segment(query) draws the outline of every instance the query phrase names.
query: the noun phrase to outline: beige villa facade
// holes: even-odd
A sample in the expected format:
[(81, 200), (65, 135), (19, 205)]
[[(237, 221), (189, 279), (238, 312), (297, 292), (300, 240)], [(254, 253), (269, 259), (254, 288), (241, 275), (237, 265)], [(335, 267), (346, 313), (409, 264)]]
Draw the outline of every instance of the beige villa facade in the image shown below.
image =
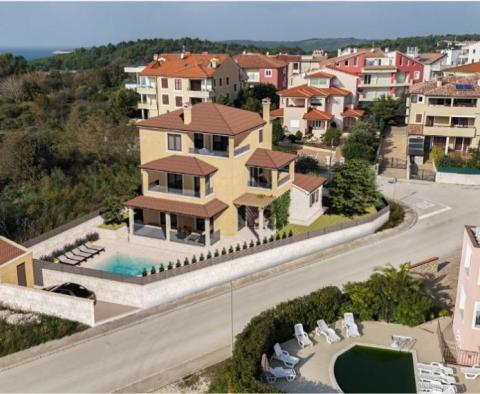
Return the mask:
[(195, 245), (210, 246), (224, 236), (234, 236), (244, 228), (250, 228), (257, 238), (263, 237), (266, 230), (273, 227), (271, 205), (274, 200), (290, 190), (295, 181), (294, 165), (295, 155), (272, 150), (272, 126), (270, 120), (270, 102), (267, 98), (263, 103), (263, 117), (256, 113), (213, 103), (185, 104), (182, 109), (139, 122), (142, 182), (142, 195), (124, 203), (130, 211), (130, 236), (143, 235), (170, 241), (186, 242)]
[(10, 284), (29, 287), (34, 287), (33, 265), (32, 254), (29, 250), (18, 244), (4, 237), (0, 236), (0, 284)]

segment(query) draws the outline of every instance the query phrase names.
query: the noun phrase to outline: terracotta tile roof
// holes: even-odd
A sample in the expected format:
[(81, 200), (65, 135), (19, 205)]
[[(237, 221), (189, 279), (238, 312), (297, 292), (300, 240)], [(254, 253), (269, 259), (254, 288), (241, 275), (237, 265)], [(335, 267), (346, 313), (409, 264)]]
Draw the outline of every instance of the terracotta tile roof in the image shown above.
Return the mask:
[(192, 106), (192, 120), (190, 124), (184, 124), (183, 119), (183, 108), (152, 118), (138, 122), (137, 126), (141, 128), (153, 128), (171, 130), (178, 130), (213, 134), (232, 135), (236, 135), (262, 126), (266, 123), (258, 113), (213, 103), (202, 102)]
[(251, 166), (264, 168), (277, 169), (281, 168), (295, 160), (295, 155), (283, 152), (270, 150), (262, 148), (257, 148), (254, 152), (250, 157), (246, 163), (247, 166)]
[(281, 54), (276, 54), (278, 55), (270, 56), (278, 60), (289, 63), (292, 62), (300, 62), (302, 59), (301, 55), (297, 55)]
[(282, 68), (288, 65), (285, 61), (278, 60), (272, 57), (261, 54), (239, 54), (234, 57), (235, 61), (238, 63), (241, 68), (251, 68), (255, 69), (272, 68)]
[(247, 206), (260, 208), (264, 208), (271, 204), (274, 200), (274, 198), (270, 196), (254, 194), (252, 193), (246, 193), (234, 200), (234, 205), (243, 205)]
[(16, 246), (13, 242), (4, 237), (0, 237), (0, 265), (4, 264), (10, 261), (15, 258), (20, 256), (26, 253), (26, 250), (19, 247), (21, 246)]
[(327, 73), (323, 71), (316, 71), (312, 73), (306, 75), (305, 78), (326, 78), (330, 79), (335, 77), (335, 75)]
[(346, 108), (342, 115), (345, 118), (351, 117), (352, 118), (361, 117), (364, 115), (365, 111), (361, 109), (353, 108)]
[(317, 189), (326, 182), (326, 179), (320, 176), (308, 175), (307, 174), (295, 173), (293, 184), (298, 187), (309, 193), (310, 193)]
[[(172, 77), (195, 78), (204, 78), (211, 77), (222, 63), (230, 56), (226, 54), (212, 54), (204, 52), (206, 53), (194, 54), (186, 53), (184, 58), (182, 59), (180, 54), (159, 54), (157, 60), (150, 62), (140, 74), (142, 76), (157, 76)], [(213, 59), (217, 59), (217, 65), (214, 69), (211, 62)]]
[(447, 54), (446, 53), (432, 52), (427, 52), (423, 53), (420, 53), (414, 58), (416, 61), (426, 65), (429, 65), (434, 63), (442, 58), (447, 56)]
[(304, 120), (321, 120), (328, 121), (332, 119), (333, 118), (333, 114), (319, 110), (314, 108), (310, 108), (307, 113), (304, 114), (303, 117)]
[(217, 169), (217, 168), (197, 158), (188, 156), (173, 155), (146, 163), (139, 166), (143, 169), (190, 175), (199, 176), (205, 176), (214, 173)]
[[(423, 94), (427, 96), (461, 97), (480, 97), (480, 87), (478, 83), (480, 79), (480, 74), (472, 74), (471, 76), (465, 77), (455, 77), (453, 76), (441, 78), (441, 86), (437, 86), (437, 80), (433, 80), (426, 82), (415, 84), (409, 89), (409, 94)], [(471, 89), (457, 89), (461, 85), (471, 85)]]
[(471, 63), (459, 66), (449, 68), (443, 71), (450, 72), (471, 73), (480, 73), (480, 62), (475, 62), (477, 63)]
[(423, 135), (423, 125), (415, 124), (409, 124), (406, 129), (408, 135)]
[(136, 208), (149, 209), (157, 211), (167, 212), (181, 214), (198, 217), (207, 218), (214, 216), (222, 212), (229, 207), (228, 205), (218, 199), (214, 199), (204, 204), (199, 204), (153, 197), (145, 196), (138, 196), (124, 203), (124, 205), (128, 207)]
[(323, 88), (312, 87), (305, 84), (277, 92), (278, 95), (284, 97), (311, 97), (320, 96), (324, 97), (331, 96), (347, 96), (351, 94), (351, 92), (345, 89), (337, 87)]
[(284, 108), (280, 108), (273, 110), (270, 112), (270, 116), (273, 117), (283, 117), (284, 115)]

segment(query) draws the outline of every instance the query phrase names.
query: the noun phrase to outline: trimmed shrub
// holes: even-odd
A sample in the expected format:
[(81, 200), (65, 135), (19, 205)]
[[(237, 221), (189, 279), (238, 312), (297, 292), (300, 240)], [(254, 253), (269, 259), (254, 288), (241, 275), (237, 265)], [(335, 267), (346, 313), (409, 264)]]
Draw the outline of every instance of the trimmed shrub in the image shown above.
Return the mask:
[(185, 257), (184, 263), (183, 264), (184, 266), (188, 266), (190, 263), (188, 257)]
[(290, 229), (288, 233), (288, 237), (292, 237), (293, 235), (293, 231)]
[(277, 232), (275, 236), (275, 240), (278, 240), (276, 241), (280, 240), (281, 237), (279, 232)]
[(214, 253), (214, 257), (218, 257), (219, 256), (219, 252), (217, 248)]
[(262, 243), (265, 244), (269, 241), (268, 240), (266, 236), (263, 238), (263, 239)]
[(261, 245), (261, 243), (260, 239), (258, 239), (257, 238), (256, 243), (257, 246)]
[(247, 243), (248, 242), (244, 241), (243, 246), (243, 250), (246, 250), (248, 247)]
[(204, 255), (202, 252), (199, 257), (199, 261), (204, 261), (205, 259)]
[(249, 244), (250, 249), (251, 248), (255, 246), (255, 244), (253, 240), (251, 240)]
[(164, 272), (165, 270), (164, 265), (162, 264), (160, 264), (159, 268), (159, 272)]
[(175, 266), (176, 268), (180, 268), (182, 264), (181, 263), (179, 259), (178, 258)]
[(241, 247), (239, 243), (237, 243), (235, 250), (236, 252), (237, 250), (237, 252), (241, 250)]
[[(211, 251), (208, 251), (206, 258), (208, 259), (212, 258), (212, 254)], [(217, 255), (218, 257), (218, 254)]]
[(152, 266), (150, 273), (153, 275), (154, 273), (155, 275), (157, 271), (156, 270), (155, 266)]
[[(227, 254), (226, 248), (224, 247), (223, 246), (221, 253), (222, 256)], [(233, 252), (233, 249), (232, 250)]]
[(170, 261), (167, 267), (168, 271), (169, 270), (173, 269), (173, 263)]
[(231, 244), (228, 250), (229, 255), (230, 254), (234, 252), (233, 246)]
[(197, 259), (195, 255), (192, 257), (192, 259), (191, 263), (193, 264), (197, 263)]
[(288, 233), (284, 232), (282, 234), (282, 239), (286, 239), (287, 238), (287, 234)]
[(142, 274), (143, 277), (146, 277), (148, 274), (147, 270), (148, 269), (144, 268)]
[(273, 233), (269, 238), (270, 239), (267, 241), (272, 242), (274, 241), (274, 238)]

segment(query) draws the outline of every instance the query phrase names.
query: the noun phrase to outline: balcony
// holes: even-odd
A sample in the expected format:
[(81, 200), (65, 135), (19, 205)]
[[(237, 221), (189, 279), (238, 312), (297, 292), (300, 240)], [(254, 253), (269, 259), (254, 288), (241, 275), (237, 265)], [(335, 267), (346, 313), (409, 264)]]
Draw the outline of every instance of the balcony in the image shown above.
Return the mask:
[(287, 176), (283, 176), (285, 177), (279, 179), (277, 183), (278, 188), (279, 187), (285, 184), (290, 181), (290, 177), (288, 174)]
[(248, 186), (251, 187), (267, 189), (272, 189), (272, 184), (269, 182), (262, 180), (249, 179)]
[(229, 157), (229, 153), (228, 150), (213, 150), (205, 148), (190, 148), (189, 151), (190, 154), (194, 154), (211, 156), (220, 157)]
[(148, 185), (148, 191), (153, 192), (172, 194), (190, 197), (200, 197), (200, 191), (198, 190), (184, 188), (182, 189), (173, 187), (169, 187), (166, 185), (157, 184), (156, 182), (153, 182)]
[(452, 127), (448, 125), (442, 126), (438, 126), (435, 125), (431, 126), (423, 126), (423, 135), (434, 136), (457, 137), (472, 138), (475, 136), (476, 128), (474, 127)]
[[(170, 232), (170, 241), (197, 246), (205, 246), (205, 237), (204, 233), (202, 233), (191, 231), (180, 230), (172, 229)], [(210, 246), (220, 240), (220, 231), (216, 231), (210, 234)]]
[(234, 156), (238, 156), (250, 150), (250, 145), (248, 144), (243, 146), (237, 147), (234, 150)]

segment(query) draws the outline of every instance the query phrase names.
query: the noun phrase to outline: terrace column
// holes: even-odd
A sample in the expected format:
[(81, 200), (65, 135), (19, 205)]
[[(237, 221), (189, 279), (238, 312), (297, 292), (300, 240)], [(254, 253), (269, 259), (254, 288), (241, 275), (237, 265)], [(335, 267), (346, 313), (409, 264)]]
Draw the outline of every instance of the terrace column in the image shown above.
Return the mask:
[(264, 208), (258, 208), (258, 212), (259, 234), (260, 238), (263, 238), (264, 230)]
[(170, 241), (171, 222), (171, 216), (169, 212), (166, 212), (165, 215), (166, 229), (165, 233), (166, 231), (165, 237), (166, 241)]
[(210, 218), (205, 218), (205, 246), (210, 247), (211, 245), (211, 235), (210, 231), (211, 227), (210, 222)]
[(133, 208), (129, 207), (128, 209), (129, 227), (129, 236), (131, 236), (133, 235), (134, 227), (134, 213)]
[(444, 154), (445, 152), (445, 155), (448, 155), (449, 139), (448, 135), (446, 138), (445, 150)]

